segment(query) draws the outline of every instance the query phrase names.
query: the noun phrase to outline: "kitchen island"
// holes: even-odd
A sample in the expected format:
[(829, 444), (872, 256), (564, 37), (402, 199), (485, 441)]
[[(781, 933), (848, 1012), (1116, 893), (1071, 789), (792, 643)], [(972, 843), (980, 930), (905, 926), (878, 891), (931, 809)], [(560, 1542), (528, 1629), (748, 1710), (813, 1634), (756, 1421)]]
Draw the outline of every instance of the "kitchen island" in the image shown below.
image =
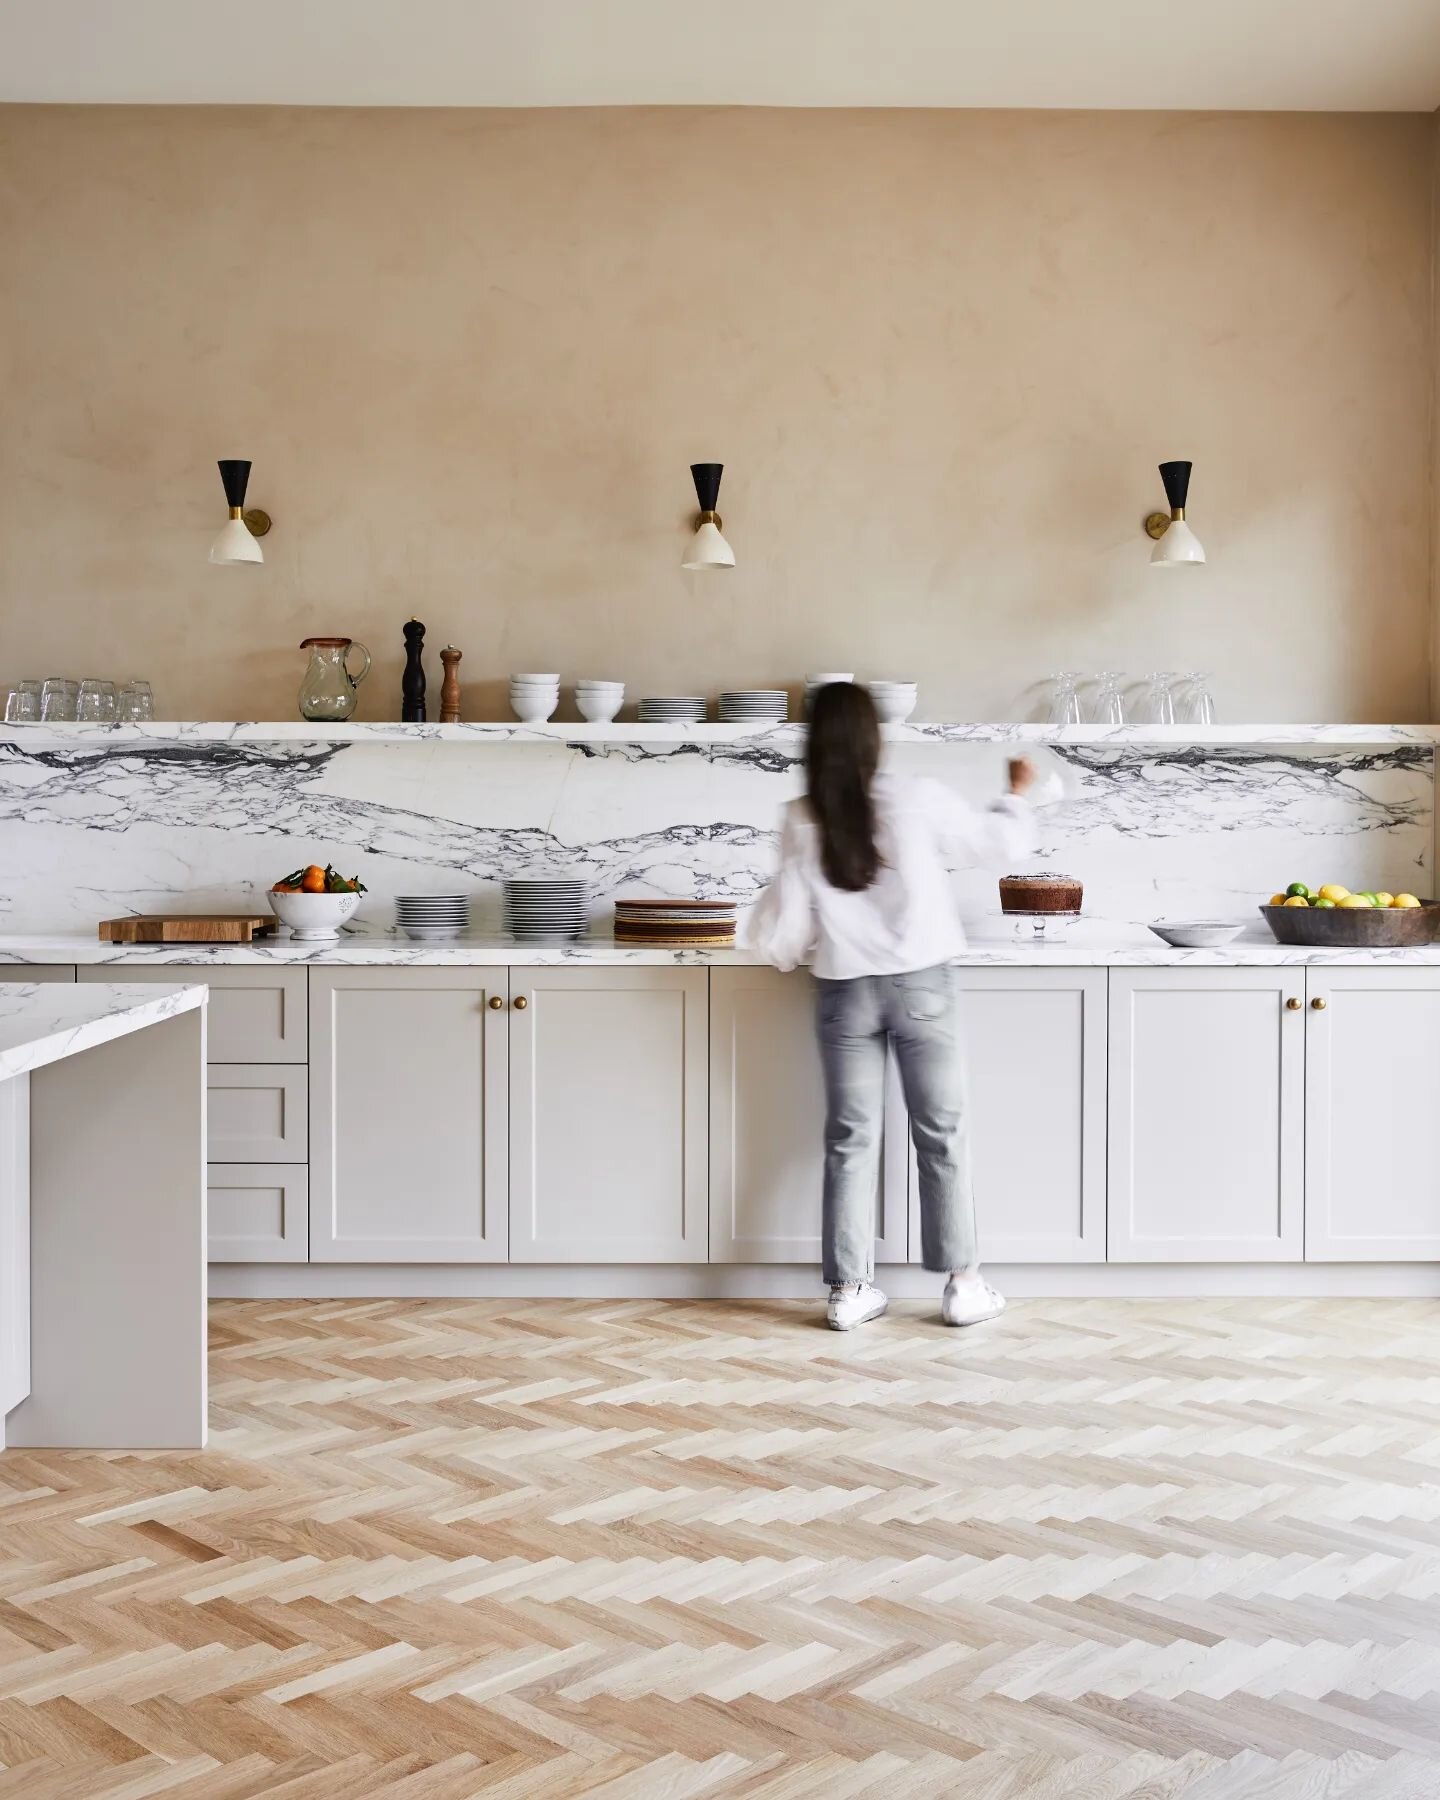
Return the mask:
[(49, 971), (30, 971), (28, 978), (0, 984), (0, 1446), (193, 1448), (206, 1442), (206, 988), (202, 985), (65, 985)]
[[(478, 937), (437, 945), (360, 932), (333, 943), (197, 947), (117, 946), (66, 934), (0, 941), (0, 959), (76, 983), (194, 979), (210, 984), (209, 1254), (215, 1291), (235, 1294), (813, 1293), (819, 1248), (821, 1106), (808, 977), (761, 967), (748, 952), (619, 947), (603, 936), (555, 947)], [(1093, 920), (1050, 947), (977, 928), (956, 969), (971, 1050), (974, 1146), (982, 1254), (1012, 1293), (1440, 1292), (1440, 1117), (1430, 1095), (1440, 1051), (1440, 949), (1316, 951), (1276, 945), (1260, 923), (1223, 950), (1177, 951), (1143, 929)], [(878, 1254), (893, 1292), (923, 1292), (914, 1173), (903, 1105), (893, 1092), (875, 1208)]]

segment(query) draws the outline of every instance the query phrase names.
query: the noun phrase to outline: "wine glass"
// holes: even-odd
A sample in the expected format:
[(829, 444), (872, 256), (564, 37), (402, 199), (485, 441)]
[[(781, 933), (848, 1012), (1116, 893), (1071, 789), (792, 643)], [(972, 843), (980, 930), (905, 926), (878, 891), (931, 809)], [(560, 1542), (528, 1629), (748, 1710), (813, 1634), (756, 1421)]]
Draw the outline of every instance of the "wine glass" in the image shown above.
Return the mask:
[(1103, 671), (1097, 677), (1097, 686), (1092, 705), (1092, 722), (1105, 725), (1121, 725), (1125, 723), (1125, 704), (1123, 690), (1124, 675), (1117, 671)]
[(1076, 725), (1082, 722), (1082, 712), (1077, 685), (1080, 677), (1075, 672), (1058, 672), (1052, 678), (1052, 695), (1050, 705), (1049, 722), (1053, 725), (1062, 727)]
[(1177, 718), (1183, 723), (1205, 726), (1213, 725), (1215, 721), (1214, 701), (1208, 686), (1209, 675), (1197, 672), (1186, 675), (1176, 688), (1175, 710)]
[(1153, 672), (1147, 676), (1137, 706), (1137, 722), (1148, 724), (1171, 725), (1175, 723), (1175, 711), (1172, 684), (1174, 677), (1172, 672)]

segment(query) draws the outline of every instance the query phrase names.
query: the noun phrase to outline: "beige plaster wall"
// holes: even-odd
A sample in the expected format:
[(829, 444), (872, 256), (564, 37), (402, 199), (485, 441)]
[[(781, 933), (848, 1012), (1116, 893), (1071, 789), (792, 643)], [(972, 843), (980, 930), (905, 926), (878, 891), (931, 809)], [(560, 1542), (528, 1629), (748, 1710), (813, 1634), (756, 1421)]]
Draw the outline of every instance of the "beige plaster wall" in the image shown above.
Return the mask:
[[(497, 679), (515, 668), (621, 676), (638, 692), (793, 680), (816, 666), (921, 678), (926, 717), (1023, 717), (1051, 668), (1207, 667), (1229, 719), (1407, 719), (1428, 711), (1434, 485), (1433, 119), (1414, 117), (645, 110), (501, 112), (0, 108), (0, 678), (65, 671), (149, 674), (169, 717), (292, 717), (303, 634), (349, 632), (378, 653), (360, 716), (398, 714), (399, 626), (413, 612), (464, 649), (471, 717), (496, 713)], [(1212, 558), (1205, 571), (1152, 574), (1139, 522), (1162, 498), (1154, 463), (1179, 454), (1197, 463), (1190, 515)], [(205, 549), (224, 512), (214, 458), (254, 457), (252, 500), (276, 516), (263, 570), (212, 570)], [(731, 577), (682, 575), (691, 459), (726, 462), (721, 511), (741, 564)]]

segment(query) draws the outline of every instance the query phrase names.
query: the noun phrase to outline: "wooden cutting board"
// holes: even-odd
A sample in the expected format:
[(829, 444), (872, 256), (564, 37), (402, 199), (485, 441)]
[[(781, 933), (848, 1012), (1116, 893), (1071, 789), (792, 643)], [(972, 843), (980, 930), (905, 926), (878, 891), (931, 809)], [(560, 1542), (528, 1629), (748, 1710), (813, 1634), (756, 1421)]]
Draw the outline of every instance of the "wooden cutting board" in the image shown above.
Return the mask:
[(255, 937), (272, 935), (279, 923), (272, 914), (246, 914), (166, 914), (140, 915), (99, 921), (99, 938), (101, 942), (128, 943), (250, 943)]

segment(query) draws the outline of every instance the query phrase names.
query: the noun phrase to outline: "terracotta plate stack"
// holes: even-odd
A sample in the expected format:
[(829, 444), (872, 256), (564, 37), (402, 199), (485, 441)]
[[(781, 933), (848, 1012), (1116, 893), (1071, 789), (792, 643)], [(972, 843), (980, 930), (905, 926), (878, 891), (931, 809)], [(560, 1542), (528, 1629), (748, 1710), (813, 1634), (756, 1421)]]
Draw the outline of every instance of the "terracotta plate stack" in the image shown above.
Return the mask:
[(712, 948), (734, 947), (737, 920), (734, 902), (666, 899), (617, 899), (615, 906), (615, 942), (620, 943)]

